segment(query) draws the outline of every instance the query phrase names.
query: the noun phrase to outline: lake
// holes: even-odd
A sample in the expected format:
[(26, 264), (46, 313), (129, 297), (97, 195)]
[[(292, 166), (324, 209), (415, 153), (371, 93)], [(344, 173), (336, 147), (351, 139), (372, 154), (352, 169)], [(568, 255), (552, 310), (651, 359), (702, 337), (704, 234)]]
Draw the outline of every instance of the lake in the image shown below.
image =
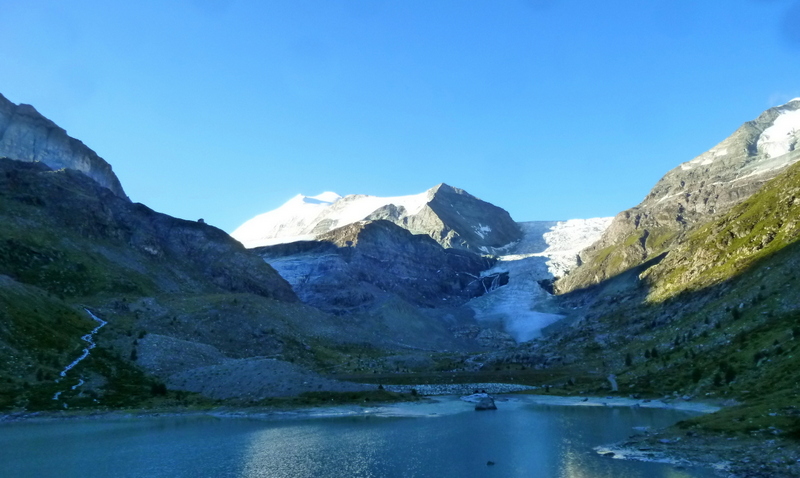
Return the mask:
[(685, 411), (624, 407), (592, 407), (537, 405), (518, 400), (498, 403), (499, 411), (472, 412), (472, 405), (453, 400), (432, 406), (405, 405), (390, 414), (415, 416), (381, 416), (380, 409), (340, 417), (279, 419), (223, 418), (208, 416), (163, 417), (136, 419), (94, 419), (48, 422), (9, 423), (0, 425), (0, 477), (239, 477), (243, 478), (348, 477), (441, 477), (668, 478), (712, 477), (710, 470), (680, 469), (664, 464), (636, 462), (602, 457), (591, 448), (624, 439), (635, 432), (632, 427), (663, 427), (692, 415)]

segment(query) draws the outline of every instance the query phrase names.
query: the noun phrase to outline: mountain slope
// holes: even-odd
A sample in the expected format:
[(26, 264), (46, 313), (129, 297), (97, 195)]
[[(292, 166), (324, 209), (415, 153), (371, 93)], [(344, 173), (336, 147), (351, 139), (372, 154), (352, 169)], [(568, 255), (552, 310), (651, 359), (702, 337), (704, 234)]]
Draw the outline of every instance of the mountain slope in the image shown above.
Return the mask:
[[(0, 290), (0, 346), (6, 358), (0, 369), (0, 407), (50, 408), (68, 406), (127, 406), (140, 404), (159, 393), (159, 383), (201, 391), (216, 390), (207, 368), (259, 358), (259, 367), (243, 367), (239, 388), (225, 392), (236, 395), (272, 393), (298, 393), (311, 390), (318, 382), (268, 390), (258, 385), (258, 370), (293, 372), (298, 368), (326, 369), (339, 364), (354, 351), (386, 354), (372, 345), (374, 330), (301, 304), (290, 287), (268, 264), (222, 231), (207, 224), (176, 219), (117, 196), (83, 174), (70, 169), (54, 171), (43, 164), (1, 158), (0, 163)], [(96, 327), (84, 308), (88, 308), (108, 323), (97, 333), (97, 346), (58, 383), (59, 372), (79, 356), (86, 343), (80, 338)], [(353, 389), (356, 385), (338, 384), (339, 389)]]
[(728, 214), (697, 229), (671, 251), (663, 261), (643, 274), (643, 279), (651, 285), (650, 300), (663, 300), (689, 290), (697, 290), (718, 284), (748, 270), (758, 261), (775, 254), (800, 239), (800, 164), (794, 164), (766, 185), (763, 189), (733, 208)]
[(231, 235), (249, 248), (305, 240), (312, 240), (319, 235), (362, 220), (388, 220), (416, 234), (426, 234), (446, 248), (457, 248), (488, 253), (518, 240), (522, 233), (505, 210), (480, 200), (460, 189), (441, 184), (421, 194), (386, 198), (362, 195), (339, 196), (334, 193), (326, 193), (313, 197), (297, 196), (277, 209), (257, 216), (236, 229)]
[(556, 289), (561, 293), (589, 286), (638, 265), (668, 249), (688, 231), (726, 212), (758, 190), (761, 186), (800, 158), (800, 151), (797, 147), (800, 136), (800, 99), (796, 99), (784, 105), (769, 109), (753, 121), (746, 123), (729, 137), (707, 152), (667, 173), (656, 185), (641, 204), (618, 215), (599, 241), (581, 253), (583, 265), (556, 283)]
[[(795, 402), (800, 390), (797, 378), (800, 356), (800, 237), (798, 196), (800, 192), (800, 165), (794, 163), (749, 198), (706, 225), (689, 232), (666, 255), (587, 288), (558, 296), (567, 318), (542, 339), (494, 356), (488, 363), (508, 363), (555, 369), (564, 367), (574, 374), (589, 373), (596, 379), (584, 379), (580, 390), (605, 394), (609, 393), (608, 374), (614, 374), (622, 394), (639, 393), (677, 401), (679, 397), (727, 400), (739, 406), (681, 424), (707, 432), (720, 432), (746, 438), (795, 440), (800, 434), (800, 413)], [(796, 440), (775, 444), (796, 447)], [(684, 439), (693, 436), (680, 432)]]
[(90, 177), (122, 198), (126, 196), (120, 183), (109, 164), (81, 142), (68, 136), (64, 130), (40, 114), (33, 106), (25, 104), (15, 105), (0, 94), (0, 157), (7, 157), (23, 161), (40, 161), (55, 170), (66, 168), (77, 170)]
[(114, 195), (85, 176), (70, 169), (54, 171), (41, 163), (26, 163), (0, 157), (0, 221), (4, 225), (0, 234), (0, 272), (58, 295), (77, 298), (99, 294), (135, 293), (144, 295), (165, 292), (213, 292), (224, 291), (253, 293), (282, 300), (295, 301), (296, 297), (287, 283), (268, 266), (249, 253), (222, 231), (206, 224), (176, 219)]

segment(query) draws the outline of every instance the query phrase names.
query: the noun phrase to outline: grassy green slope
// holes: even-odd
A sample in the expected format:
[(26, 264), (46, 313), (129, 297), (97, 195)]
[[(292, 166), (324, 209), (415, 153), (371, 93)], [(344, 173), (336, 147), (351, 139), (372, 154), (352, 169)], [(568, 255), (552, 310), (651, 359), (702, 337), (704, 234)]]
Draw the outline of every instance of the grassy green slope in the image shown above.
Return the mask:
[(685, 291), (698, 290), (730, 279), (746, 271), (759, 261), (796, 242), (800, 236), (800, 164), (796, 164), (767, 184), (764, 188), (722, 217), (693, 231), (663, 262), (646, 273), (645, 278), (654, 287), (650, 295), (652, 300), (663, 300)]

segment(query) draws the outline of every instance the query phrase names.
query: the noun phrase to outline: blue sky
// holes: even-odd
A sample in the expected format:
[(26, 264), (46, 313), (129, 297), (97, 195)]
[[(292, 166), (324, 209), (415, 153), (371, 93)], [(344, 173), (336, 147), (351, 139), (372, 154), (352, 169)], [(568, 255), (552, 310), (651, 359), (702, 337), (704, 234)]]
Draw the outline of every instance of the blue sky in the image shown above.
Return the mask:
[(29, 103), (110, 162), (131, 198), (159, 211), (187, 219), (201, 218), (229, 232), (254, 215), (275, 208), (299, 192), (312, 196), (326, 190), (387, 196), (415, 194), (443, 181), (508, 210), (517, 221), (609, 216), (639, 203), (662, 174), (710, 148), (765, 109), (800, 96), (800, 0), (648, 1), (505, 0), (497, 1), (338, 0), (237, 1), (211, 0), (130, 2), (5, 0), (0, 5), (0, 92), (15, 103)]

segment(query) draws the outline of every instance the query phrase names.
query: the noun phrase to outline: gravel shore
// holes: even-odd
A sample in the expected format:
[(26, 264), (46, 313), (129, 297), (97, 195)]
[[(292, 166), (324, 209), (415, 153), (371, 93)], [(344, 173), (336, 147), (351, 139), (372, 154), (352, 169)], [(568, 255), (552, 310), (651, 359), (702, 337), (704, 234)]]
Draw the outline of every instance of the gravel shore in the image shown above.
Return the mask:
[(170, 389), (185, 390), (196, 392), (215, 399), (228, 399), (232, 398), (252, 400), (258, 400), (273, 397), (286, 397), (295, 396), (305, 392), (323, 391), (340, 392), (375, 390), (377, 385), (332, 380), (288, 362), (265, 358), (248, 358), (250, 359), (228, 360), (220, 364), (200, 367), (174, 374), (168, 377), (167, 384)]
[(484, 391), (490, 394), (502, 394), (528, 390), (532, 390), (538, 388), (533, 386), (499, 383), (467, 383), (465, 384), (446, 384), (424, 385), (383, 385), (384, 389), (394, 392), (403, 393), (410, 393), (412, 389), (417, 391), (418, 394), (429, 396), (452, 395), (469, 395), (479, 391)]
[(800, 477), (800, 448), (797, 443), (786, 439), (742, 436), (730, 437), (693, 431), (680, 434), (668, 431), (654, 431), (656, 432), (635, 435), (626, 441), (607, 446), (597, 447), (597, 452), (610, 458), (665, 462), (681, 465), (710, 467), (716, 471), (719, 476), (727, 478), (793, 478)]

